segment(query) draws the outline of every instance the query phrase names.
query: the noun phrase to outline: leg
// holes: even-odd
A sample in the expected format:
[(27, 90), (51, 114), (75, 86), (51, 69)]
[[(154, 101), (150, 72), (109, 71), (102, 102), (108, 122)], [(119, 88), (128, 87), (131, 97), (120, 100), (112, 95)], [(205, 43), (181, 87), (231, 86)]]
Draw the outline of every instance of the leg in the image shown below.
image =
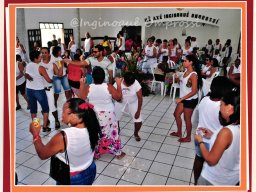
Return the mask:
[(141, 139), (139, 135), (138, 134), (139, 131), (142, 125), (142, 122), (136, 122), (134, 123), (135, 127), (134, 133), (135, 139), (136, 141), (140, 141)]
[(53, 81), (54, 95), (54, 102), (56, 109), (57, 107), (57, 103), (59, 96), (59, 95), (61, 91), (61, 78), (57, 77), (58, 76), (53, 76)]
[(37, 90), (35, 94), (40, 105), (41, 105), (43, 116), (43, 132), (47, 131), (47, 132), (51, 130), (52, 129), (48, 127), (48, 125), (49, 119), (48, 121), (49, 113), (49, 108), (47, 96), (45, 90)]
[(59, 129), (60, 127), (60, 123), (58, 119), (58, 111), (57, 110), (53, 112), (52, 113), (53, 117), (54, 115), (55, 121), (55, 129)]
[(72, 98), (71, 88), (68, 81), (67, 75), (66, 75), (62, 77), (61, 80), (61, 85), (62, 85), (65, 92), (66, 99), (68, 100)]
[(203, 158), (196, 155), (195, 157), (194, 166), (193, 164), (194, 178), (194, 184), (197, 185), (198, 180), (200, 176), (203, 166), (204, 160)]
[(49, 113), (43, 113), (43, 128), (47, 128), (48, 124), (48, 121)]
[(190, 142), (191, 140), (191, 136), (192, 124), (191, 119), (193, 112), (194, 109), (188, 108), (184, 108), (184, 116), (186, 127), (187, 134), (185, 138), (181, 138), (180, 137), (179, 142)]
[(54, 93), (54, 100), (55, 106), (57, 109), (57, 103), (59, 96), (59, 94)]
[(71, 90), (67, 90), (69, 91), (65, 91), (65, 95), (67, 100), (71, 99), (72, 97), (72, 95)]
[(181, 115), (183, 112), (183, 103), (179, 103), (176, 107), (176, 108), (173, 115), (174, 115), (176, 121), (177, 127), (177, 132), (173, 132), (169, 135), (174, 136), (181, 137), (182, 135), (182, 122)]
[(19, 102), (19, 97), (17, 91), (16, 93), (16, 110), (22, 109), (21, 108), (21, 106)]

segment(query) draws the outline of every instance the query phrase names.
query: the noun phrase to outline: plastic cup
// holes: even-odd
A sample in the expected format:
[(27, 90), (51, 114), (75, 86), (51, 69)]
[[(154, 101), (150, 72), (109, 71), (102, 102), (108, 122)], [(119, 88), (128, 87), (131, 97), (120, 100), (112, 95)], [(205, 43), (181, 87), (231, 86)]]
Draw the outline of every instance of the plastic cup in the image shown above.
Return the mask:
[(40, 128), (40, 118), (36, 118), (38, 117), (34, 118), (33, 117), (32, 125), (33, 123), (33, 127), (38, 128)]

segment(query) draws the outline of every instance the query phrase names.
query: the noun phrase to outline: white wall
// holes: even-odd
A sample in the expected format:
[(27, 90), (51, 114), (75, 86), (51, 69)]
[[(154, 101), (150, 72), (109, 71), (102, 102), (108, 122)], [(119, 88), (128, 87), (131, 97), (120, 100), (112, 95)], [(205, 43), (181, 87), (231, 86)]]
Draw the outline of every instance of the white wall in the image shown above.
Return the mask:
[[(87, 8), (82, 8), (78, 11), (74, 8), (59, 8), (36, 8), (32, 9), (25, 9), (25, 29), (39, 29), (39, 22), (60, 22), (64, 23), (64, 28), (74, 28), (75, 40), (78, 41), (80, 34), (80, 38), (84, 37), (85, 32), (90, 32), (92, 36), (102, 36), (107, 35), (114, 38), (122, 26), (106, 27), (100, 27), (98, 26), (104, 22), (123, 22), (123, 24), (128, 22), (142, 26), (142, 34), (143, 42), (149, 35), (154, 35), (158, 38), (165, 38), (169, 39), (172, 37), (176, 37), (182, 44), (185, 37), (181, 36), (181, 32), (182, 28), (180, 27), (171, 28), (167, 30), (163, 27), (145, 27), (145, 23), (144, 19), (148, 16), (154, 16), (179, 12), (177, 9), (157, 8), (153, 9), (141, 8)], [(231, 39), (234, 50), (236, 52), (241, 28), (241, 18), (240, 20), (241, 13), (240, 9), (185, 9), (180, 12), (185, 13), (189, 11), (190, 15), (193, 13), (200, 14), (219, 19), (219, 23), (216, 25), (205, 25), (204, 27), (192, 28), (187, 28), (187, 35), (196, 36), (200, 46), (204, 46), (209, 38), (212, 38), (214, 42), (216, 38), (220, 38), (222, 44), (224, 44), (227, 39)], [(79, 18), (78, 22), (81, 24), (80, 29), (71, 25), (72, 18)], [(174, 19), (166, 19), (166, 21), (178, 20), (179, 18)], [(192, 18), (188, 18), (185, 20), (190, 21), (195, 20)]]

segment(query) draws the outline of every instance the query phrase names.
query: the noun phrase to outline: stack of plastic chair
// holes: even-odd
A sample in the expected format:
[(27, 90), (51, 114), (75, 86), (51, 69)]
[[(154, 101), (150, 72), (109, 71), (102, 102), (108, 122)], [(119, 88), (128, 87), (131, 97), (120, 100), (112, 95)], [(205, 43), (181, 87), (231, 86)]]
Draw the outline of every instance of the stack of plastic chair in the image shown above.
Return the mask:
[(164, 94), (165, 89), (164, 82), (160, 81), (156, 81), (155, 79), (154, 70), (156, 67), (152, 67), (151, 65), (151, 70), (153, 77), (151, 88), (151, 93), (154, 89), (155, 91), (155, 86), (156, 84), (160, 84), (161, 88), (161, 96), (165, 95)]

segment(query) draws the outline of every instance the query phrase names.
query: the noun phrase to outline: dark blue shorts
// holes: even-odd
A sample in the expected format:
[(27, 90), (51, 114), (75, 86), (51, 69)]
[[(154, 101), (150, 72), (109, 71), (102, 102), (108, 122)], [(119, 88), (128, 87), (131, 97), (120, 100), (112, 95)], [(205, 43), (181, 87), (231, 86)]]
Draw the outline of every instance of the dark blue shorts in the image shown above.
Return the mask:
[(41, 106), (43, 114), (44, 113), (49, 113), (49, 109), (47, 96), (45, 90), (35, 90), (27, 88), (26, 89), (26, 93), (27, 95), (30, 108), (30, 113), (32, 114), (37, 113), (37, 100)]

